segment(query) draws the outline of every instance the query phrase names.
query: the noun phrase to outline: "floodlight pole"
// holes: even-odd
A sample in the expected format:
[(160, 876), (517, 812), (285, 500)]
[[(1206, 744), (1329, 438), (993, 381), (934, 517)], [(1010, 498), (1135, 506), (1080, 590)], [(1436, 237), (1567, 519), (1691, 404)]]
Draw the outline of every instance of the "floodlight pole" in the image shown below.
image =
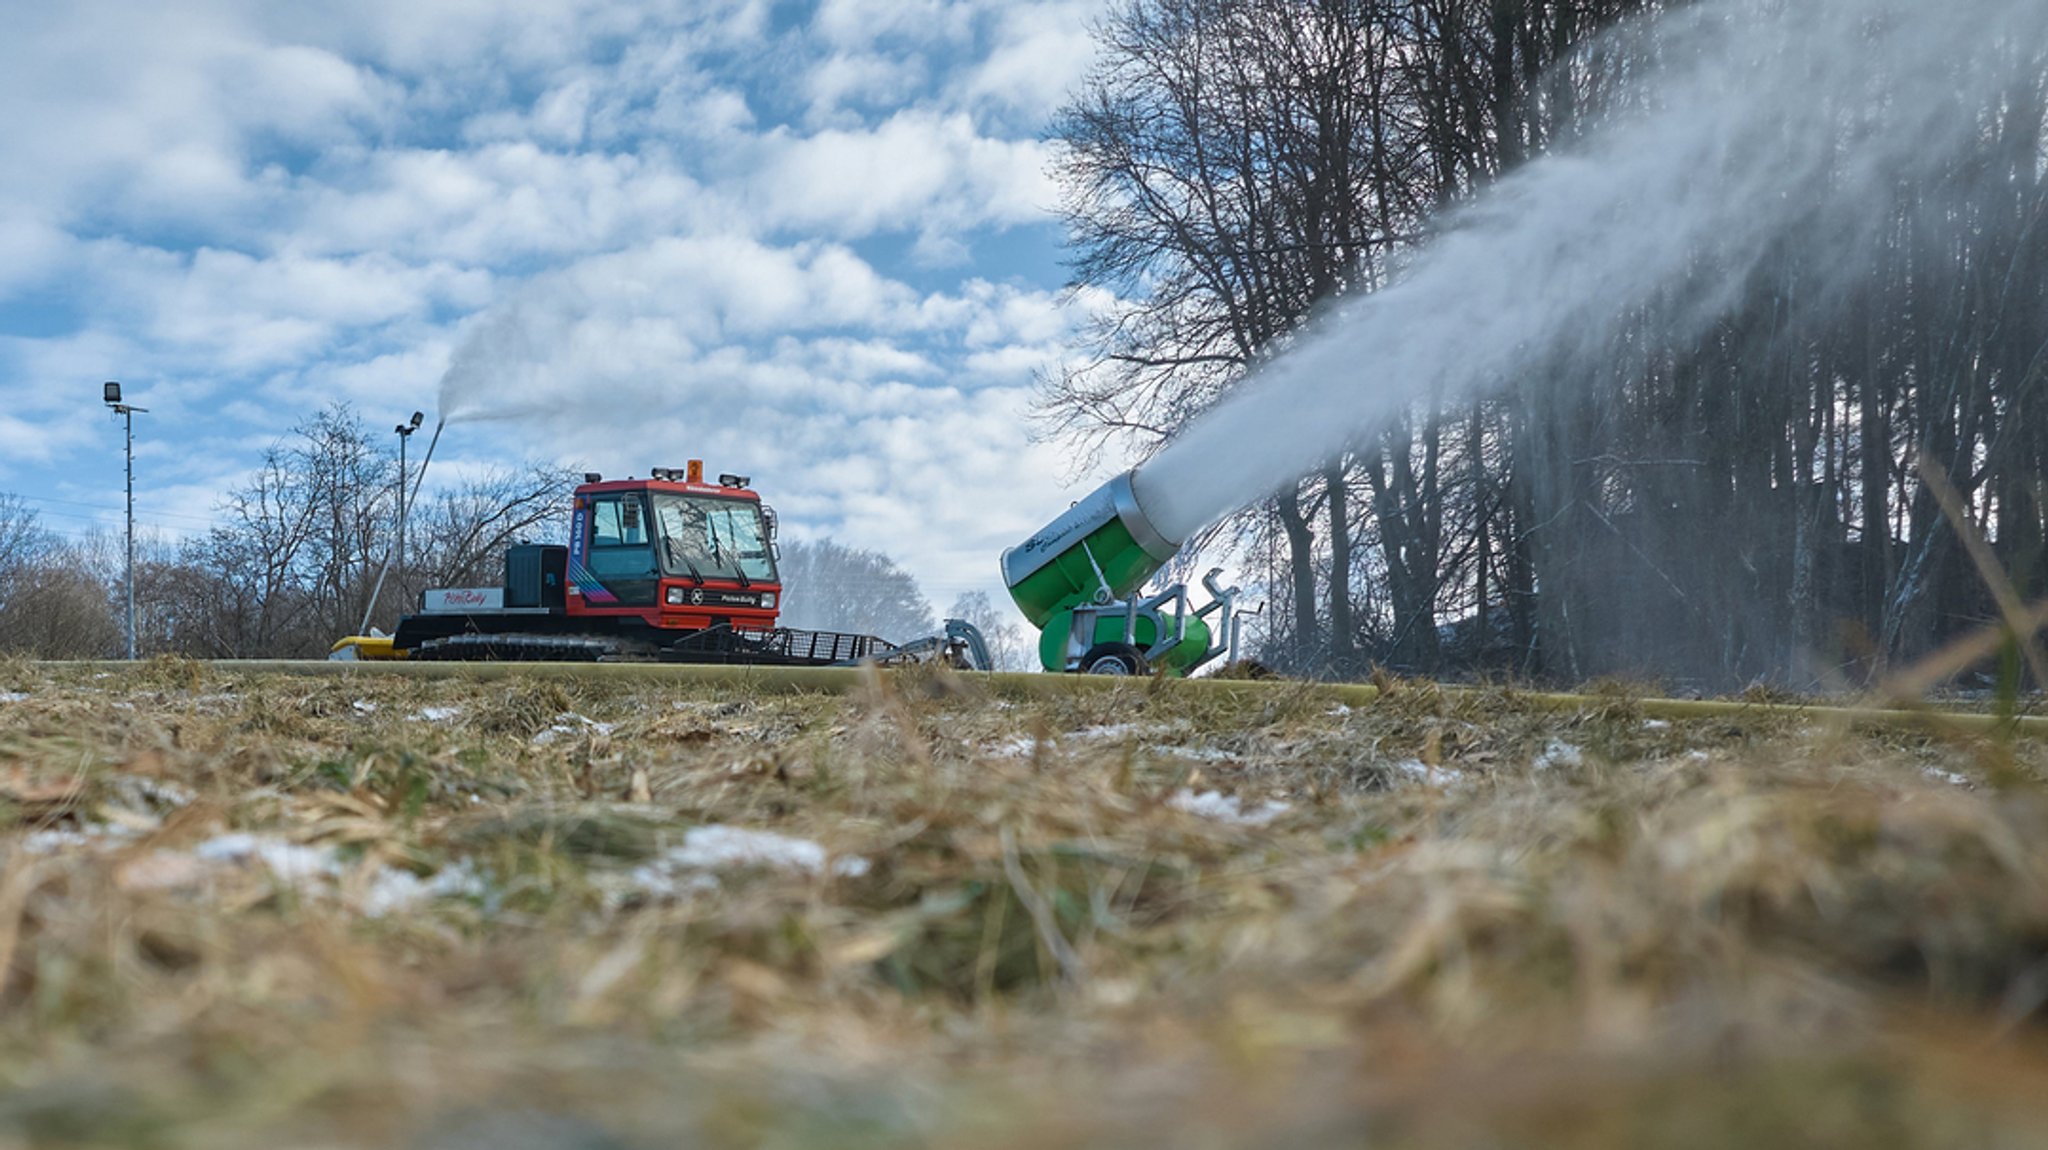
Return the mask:
[(401, 423), (394, 428), (400, 440), (400, 459), (396, 553), (396, 563), (400, 584), (400, 594), (403, 599), (406, 574), (406, 525), (409, 509), (407, 447), (410, 436), (423, 424), (423, 413), (415, 411), (408, 423)]
[(119, 382), (109, 381), (104, 386), (104, 399), (114, 413), (123, 416), (125, 428), (126, 544), (125, 584), (126, 612), (126, 658), (131, 661), (137, 659), (137, 646), (133, 496), (134, 490), (133, 457), (133, 414), (149, 410), (122, 402)]

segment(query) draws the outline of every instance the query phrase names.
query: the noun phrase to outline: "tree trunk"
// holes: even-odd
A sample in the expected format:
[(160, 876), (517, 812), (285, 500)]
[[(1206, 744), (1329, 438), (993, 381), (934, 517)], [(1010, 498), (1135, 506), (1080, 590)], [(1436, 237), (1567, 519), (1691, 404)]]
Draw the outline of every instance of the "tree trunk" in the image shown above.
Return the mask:
[(1324, 481), (1327, 486), (1330, 548), (1330, 573), (1328, 587), (1330, 630), (1330, 665), (1339, 678), (1353, 676), (1357, 671), (1350, 574), (1352, 554), (1348, 504), (1347, 471), (1341, 460), (1324, 471)]
[(1305, 673), (1319, 668), (1321, 649), (1317, 612), (1313, 531), (1311, 525), (1301, 506), (1299, 486), (1286, 490), (1277, 500), (1277, 512), (1287, 541), (1292, 613), (1292, 670)]

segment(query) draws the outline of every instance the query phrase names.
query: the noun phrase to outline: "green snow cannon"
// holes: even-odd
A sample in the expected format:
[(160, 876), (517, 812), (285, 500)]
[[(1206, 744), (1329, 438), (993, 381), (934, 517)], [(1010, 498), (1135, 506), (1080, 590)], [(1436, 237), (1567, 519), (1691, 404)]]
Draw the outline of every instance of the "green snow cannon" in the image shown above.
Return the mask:
[(1149, 596), (1139, 596), (1146, 583), (1179, 553), (1180, 544), (1159, 532), (1137, 502), (1132, 472), (1111, 479), (1023, 543), (1004, 552), (1001, 561), (1006, 586), (1025, 617), (1041, 630), (1040, 657), (1045, 670), (1120, 675), (1168, 674), (1185, 675), (1237, 646), (1236, 589), (1218, 588), (1214, 570), (1203, 579), (1212, 601), (1199, 610), (1191, 610), (1185, 586), (1177, 583)]

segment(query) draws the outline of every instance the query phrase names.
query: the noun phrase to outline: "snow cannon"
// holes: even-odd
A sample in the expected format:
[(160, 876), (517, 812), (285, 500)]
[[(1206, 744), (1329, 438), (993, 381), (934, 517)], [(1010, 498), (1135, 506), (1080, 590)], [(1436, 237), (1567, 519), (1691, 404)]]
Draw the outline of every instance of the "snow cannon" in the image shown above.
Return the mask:
[(1186, 587), (1178, 582), (1146, 596), (1144, 586), (1179, 553), (1182, 541), (1166, 537), (1146, 514), (1137, 497), (1133, 471), (1105, 483), (1024, 542), (1003, 552), (1001, 563), (1005, 584), (1024, 616), (1042, 631), (1038, 654), (1047, 671), (1124, 675), (1185, 675), (1223, 654), (1234, 654), (1237, 638), (1236, 589), (1217, 586), (1218, 569), (1203, 578), (1211, 601), (1199, 609), (1192, 608)]

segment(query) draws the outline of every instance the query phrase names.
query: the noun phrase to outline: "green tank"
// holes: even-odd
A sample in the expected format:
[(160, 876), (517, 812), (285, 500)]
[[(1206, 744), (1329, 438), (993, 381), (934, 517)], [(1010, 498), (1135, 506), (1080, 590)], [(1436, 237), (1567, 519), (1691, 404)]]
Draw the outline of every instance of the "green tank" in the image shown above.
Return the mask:
[[(1182, 627), (1183, 639), (1164, 654), (1149, 660), (1150, 664), (1176, 674), (1186, 674), (1207, 659), (1214, 635), (1205, 620), (1190, 615), (1185, 617)], [(1056, 612), (1042, 629), (1039, 650), (1042, 666), (1049, 671), (1064, 671), (1076, 616), (1072, 611)], [(1089, 643), (1075, 645), (1083, 652), (1120, 647), (1124, 641), (1126, 619), (1120, 612), (1093, 615), (1094, 630)], [(1151, 617), (1141, 616), (1133, 621), (1133, 645), (1139, 653), (1147, 651), (1159, 641), (1163, 624)]]
[[(1041, 631), (1040, 660), (1047, 671), (1110, 670), (1139, 674), (1156, 667), (1177, 674), (1191, 670), (1213, 655), (1213, 628), (1187, 608), (1184, 596), (1174, 596), (1176, 610), (1171, 615), (1131, 602), (1149, 580), (1179, 552), (1180, 542), (1167, 538), (1150, 522), (1136, 498), (1132, 473), (1125, 473), (1103, 485), (1020, 545), (1004, 551), (1001, 560), (1005, 583), (1022, 614)], [(1171, 636), (1177, 626), (1181, 639), (1165, 651), (1152, 651)], [(1090, 631), (1084, 643), (1073, 640), (1077, 620)], [(1097, 652), (1096, 666), (1074, 666), (1088, 653)], [(1125, 652), (1141, 656), (1135, 665)]]

